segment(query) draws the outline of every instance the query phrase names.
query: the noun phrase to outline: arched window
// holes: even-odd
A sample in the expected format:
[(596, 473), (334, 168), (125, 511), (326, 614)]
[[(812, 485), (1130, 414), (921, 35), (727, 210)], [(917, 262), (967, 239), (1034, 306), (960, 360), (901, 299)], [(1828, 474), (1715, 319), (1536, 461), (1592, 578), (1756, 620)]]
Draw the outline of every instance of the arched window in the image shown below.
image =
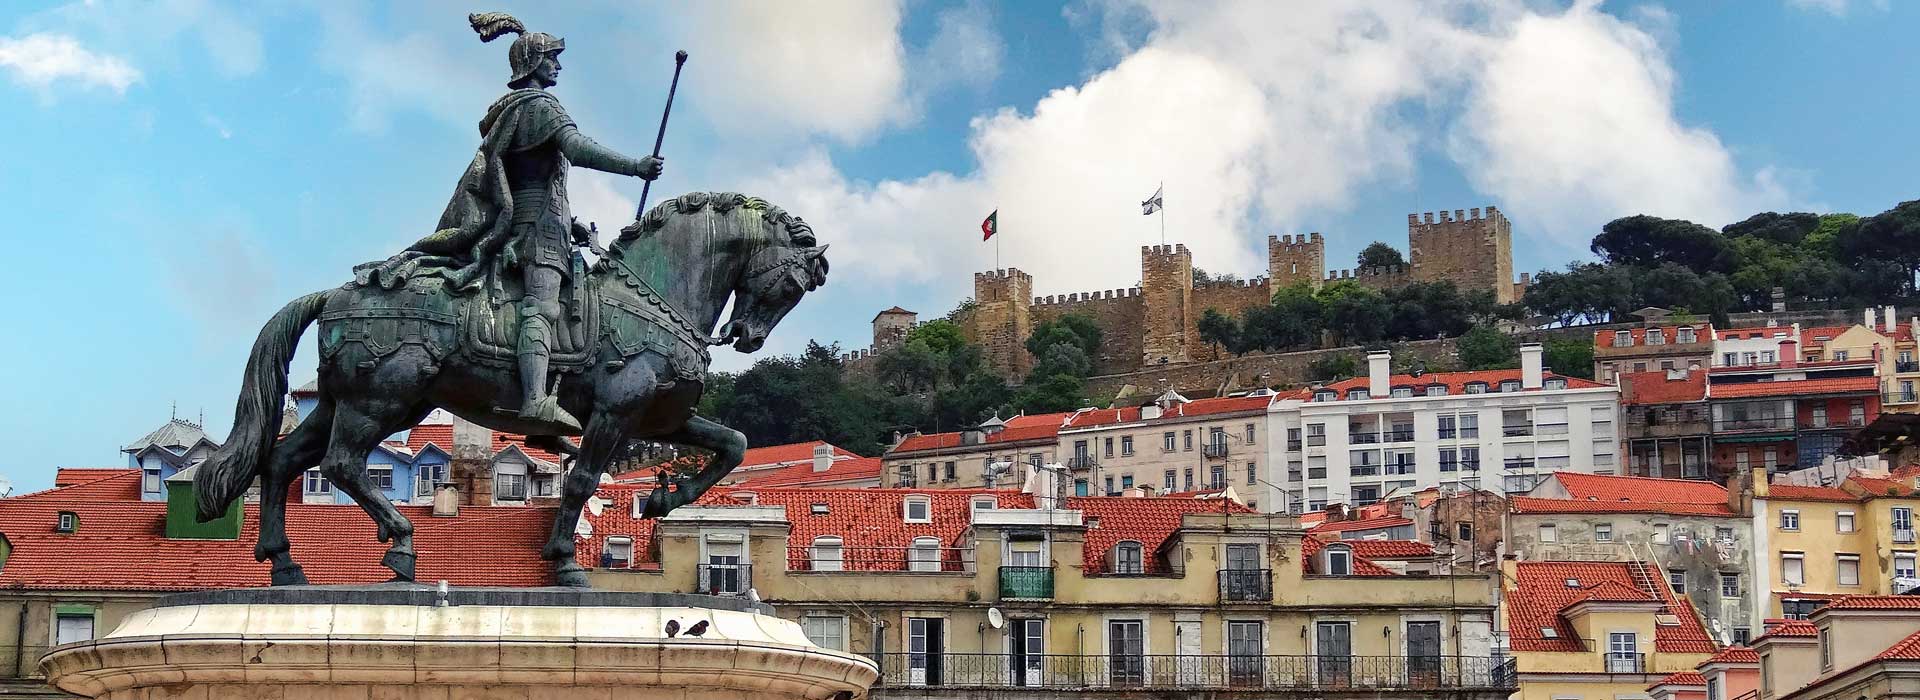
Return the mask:
[(814, 539), (810, 550), (811, 570), (818, 571), (842, 571), (845, 567), (843, 539), (836, 536), (821, 536)]
[(930, 513), (931, 509), (930, 498), (923, 496), (909, 496), (903, 502), (902, 520), (906, 523), (931, 523)]
[(612, 536), (607, 538), (604, 544), (601, 557), (601, 568), (627, 568), (631, 566), (633, 554), (633, 540), (626, 536)]
[(922, 572), (938, 572), (942, 570), (940, 543), (938, 539), (931, 537), (920, 537), (914, 539), (908, 553), (909, 571)]
[(1138, 575), (1144, 573), (1144, 549), (1142, 543), (1135, 541), (1123, 541), (1116, 544), (1113, 549), (1110, 564), (1111, 573), (1123, 575)]
[(1347, 576), (1352, 574), (1352, 552), (1350, 546), (1342, 544), (1331, 544), (1326, 547), (1324, 553), (1325, 561), (1324, 574), (1331, 576)]

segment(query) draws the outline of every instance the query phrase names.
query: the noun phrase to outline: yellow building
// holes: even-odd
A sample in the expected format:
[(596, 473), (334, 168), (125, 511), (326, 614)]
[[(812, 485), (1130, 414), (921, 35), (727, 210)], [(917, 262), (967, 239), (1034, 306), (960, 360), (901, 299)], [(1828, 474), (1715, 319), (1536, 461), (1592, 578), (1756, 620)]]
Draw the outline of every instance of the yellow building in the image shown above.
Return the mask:
[(1856, 700), (1863, 697), (1881, 700), (1920, 697), (1920, 597), (1855, 595), (1836, 598), (1812, 614), (1808, 621), (1785, 621), (1755, 642), (1760, 661), (1758, 700)]
[(632, 518), (632, 491), (610, 488), (582, 546), (604, 553), (591, 578), (596, 588), (748, 595), (772, 604), (779, 616), (796, 620), (822, 645), (874, 656), (883, 669), (876, 695), (996, 690), (1356, 692), (1424, 694), (1437, 690), (1491, 700), (1514, 691), (1511, 670), (1493, 653), (1493, 590), (1489, 575), (1401, 574), (1431, 568), (1432, 548), (1409, 541), (1324, 542), (1307, 538), (1291, 516), (1258, 514), (1232, 501), (1160, 497), (1071, 497), (1051, 508), (1026, 493), (972, 489), (910, 490), (738, 489), (653, 523)]
[(1920, 585), (1913, 513), (1920, 507), (1916, 486), (1920, 481), (1920, 467), (1907, 467), (1882, 477), (1851, 475), (1833, 487), (1769, 484), (1760, 468), (1753, 475), (1752, 509), (1754, 540), (1753, 580), (1759, 585), (1771, 585), (1772, 595), (1755, 597), (1757, 617), (1804, 619), (1827, 600), (1846, 595), (1899, 594)]
[(1646, 689), (1675, 672), (1690, 671), (1713, 656), (1717, 647), (1690, 606), (1676, 597), (1654, 569), (1642, 562), (1507, 562), (1503, 615), (1511, 652), (1517, 663), (1520, 700), (1612, 700), (1647, 697)]

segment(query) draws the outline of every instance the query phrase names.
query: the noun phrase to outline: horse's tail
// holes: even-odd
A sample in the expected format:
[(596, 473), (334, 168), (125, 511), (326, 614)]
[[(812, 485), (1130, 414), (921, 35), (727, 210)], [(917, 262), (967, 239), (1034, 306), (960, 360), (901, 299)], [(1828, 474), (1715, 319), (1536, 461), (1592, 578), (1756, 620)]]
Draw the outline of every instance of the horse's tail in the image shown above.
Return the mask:
[(280, 427), (288, 380), (288, 368), (303, 332), (317, 317), (332, 291), (322, 291), (301, 297), (287, 304), (266, 323), (257, 337), (243, 375), (243, 383), (228, 440), (200, 465), (194, 481), (197, 503), (197, 518), (203, 522), (217, 518), (248, 488), (272, 453)]

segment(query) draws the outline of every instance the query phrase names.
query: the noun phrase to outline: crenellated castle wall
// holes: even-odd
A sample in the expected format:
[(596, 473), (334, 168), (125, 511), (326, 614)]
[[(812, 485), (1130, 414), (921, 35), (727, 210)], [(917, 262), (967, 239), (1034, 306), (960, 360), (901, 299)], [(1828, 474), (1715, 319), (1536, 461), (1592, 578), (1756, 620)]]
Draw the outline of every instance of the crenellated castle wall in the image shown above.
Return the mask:
[(1094, 359), (1096, 373), (1122, 372), (1138, 366), (1142, 350), (1142, 334), (1125, 330), (1137, 327), (1144, 313), (1142, 289), (1132, 288), (1035, 297), (1032, 304), (1033, 324), (1038, 325), (1068, 314), (1079, 314), (1092, 318), (1102, 330), (1102, 345), (1100, 353)]

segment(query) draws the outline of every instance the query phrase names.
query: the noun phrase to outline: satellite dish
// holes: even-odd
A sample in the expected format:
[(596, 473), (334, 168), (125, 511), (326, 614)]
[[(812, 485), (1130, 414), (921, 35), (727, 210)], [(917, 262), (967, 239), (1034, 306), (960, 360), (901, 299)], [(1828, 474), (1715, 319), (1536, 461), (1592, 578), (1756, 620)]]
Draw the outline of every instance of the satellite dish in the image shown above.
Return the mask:
[(1005, 624), (1005, 618), (1002, 612), (996, 606), (988, 609), (988, 622), (991, 627), (995, 629), (1002, 629)]

